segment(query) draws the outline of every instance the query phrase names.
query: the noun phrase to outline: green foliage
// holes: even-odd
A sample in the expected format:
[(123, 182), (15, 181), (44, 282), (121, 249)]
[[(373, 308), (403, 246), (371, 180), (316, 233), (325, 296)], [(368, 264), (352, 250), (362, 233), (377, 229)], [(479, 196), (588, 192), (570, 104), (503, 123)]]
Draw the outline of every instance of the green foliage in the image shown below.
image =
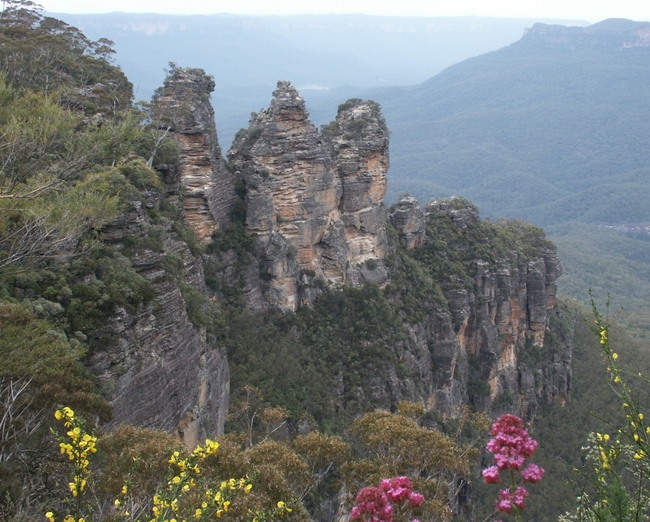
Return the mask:
[(207, 304), (205, 296), (200, 292), (195, 289), (192, 285), (179, 281), (178, 285), (184, 300), (187, 313), (190, 320), (195, 327), (204, 327), (208, 324), (208, 319), (206, 316), (206, 306)]
[(588, 303), (590, 288), (598, 306), (604, 307), (611, 295), (611, 308), (617, 311), (617, 321), (625, 325), (633, 334), (642, 339), (650, 339), (650, 266), (647, 261), (650, 257), (650, 242), (643, 232), (631, 234), (592, 225), (574, 223), (550, 228), (549, 232), (557, 246), (563, 269), (563, 275), (558, 281), (559, 291)]
[(69, 338), (51, 322), (37, 318), (34, 314), (17, 305), (0, 302), (0, 379), (27, 379), (32, 381), (28, 391), (34, 401), (32, 405), (36, 409), (65, 400), (85, 412), (100, 413), (102, 420), (110, 419), (110, 410), (104, 402), (94, 395), (95, 389), (88, 375), (78, 363), (84, 352), (84, 346), (74, 337)]
[(467, 477), (478, 452), (475, 446), (481, 441), (487, 427), (486, 418), (480, 415), (472, 418), (466, 414), (458, 420), (459, 434), (467, 424), (473, 424), (480, 434), (465, 445), (436, 429), (424, 427), (409, 414), (417, 410), (417, 404), (400, 403), (399, 411), (395, 414), (385, 411), (377, 410), (355, 420), (350, 431), (358, 439), (356, 459), (348, 461), (343, 469), (346, 485), (354, 494), (364, 486), (378, 483), (384, 478), (392, 476), (407, 476), (412, 479), (415, 489), (424, 494), (426, 500), (423, 510), (423, 519), (447, 521), (451, 520), (450, 497), (455, 497), (458, 493), (449, 489), (458, 480)]
[[(205, 268), (204, 273), (207, 286), (216, 292), (228, 303), (235, 303), (239, 306), (245, 306), (243, 299), (243, 291), (245, 284), (245, 277), (246, 271), (253, 259), (254, 240), (245, 230), (243, 223), (236, 221), (230, 225), (214, 234), (211, 241), (206, 248)], [(225, 277), (224, 268), (230, 266), (232, 261), (228, 259), (229, 254), (235, 254), (235, 262), (232, 268), (231, 278)]]
[[(275, 313), (253, 316), (250, 312), (227, 306), (219, 321), (218, 335), (221, 343), (227, 348), (233, 394), (236, 400), (246, 384), (255, 385), (271, 404), (284, 406), (291, 412), (293, 423), (306, 413), (324, 430), (340, 431), (351, 416), (377, 406), (367, 401), (375, 385), (387, 378), (388, 366), (396, 364), (396, 356), (390, 347), (398, 345), (406, 336), (400, 317), (377, 286), (369, 286), (358, 289), (348, 288), (324, 293), (312, 307), (302, 307), (296, 312), (281, 316)], [(387, 397), (380, 402), (385, 407), (391, 407), (391, 398)]]
[[(596, 305), (592, 302), (596, 327), (592, 329), (598, 338), (600, 351), (606, 362), (610, 388), (616, 398), (615, 405), (624, 416), (624, 421), (607, 422), (604, 433), (598, 432), (590, 435), (589, 444), (586, 448), (586, 464), (583, 474), (587, 478), (590, 491), (583, 490), (578, 498), (578, 507), (574, 512), (561, 520), (599, 521), (606, 520), (621, 522), (646, 519), (650, 513), (650, 497), (648, 490), (650, 483), (650, 428), (644, 414), (646, 407), (641, 403), (638, 390), (631, 381), (629, 375), (621, 366), (618, 350), (610, 339), (611, 326), (608, 318), (597, 311)], [(650, 381), (638, 371), (638, 376), (646, 388)]]
[(123, 110), (129, 106), (132, 98), (132, 86), (120, 69), (110, 64), (110, 55), (114, 53), (111, 40), (103, 39), (96, 41), (89, 40), (80, 30), (54, 18), (42, 16), (32, 5), (4, 9), (0, 18), (0, 69), (11, 84), (17, 88), (37, 91), (48, 94), (56, 90), (63, 91), (66, 105), (83, 110), (90, 114), (98, 112), (112, 112)]

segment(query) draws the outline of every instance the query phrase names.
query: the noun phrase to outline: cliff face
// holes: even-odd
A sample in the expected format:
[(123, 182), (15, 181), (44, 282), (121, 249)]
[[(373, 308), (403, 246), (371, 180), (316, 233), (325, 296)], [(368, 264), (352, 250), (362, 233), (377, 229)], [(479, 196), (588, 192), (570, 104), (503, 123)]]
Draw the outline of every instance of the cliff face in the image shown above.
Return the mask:
[[(461, 284), (455, 277), (440, 282), (449, 310), (431, 310), (422, 321), (411, 326), (411, 333), (416, 345), (428, 346), (431, 372), (423, 381), (431, 387), (428, 403), (445, 414), (451, 414), (468, 400), (481, 410), (515, 411), (524, 417), (532, 418), (541, 403), (557, 400), (563, 403), (570, 398), (572, 345), (570, 339), (556, 339), (551, 343), (547, 338), (556, 301), (556, 280), (562, 272), (554, 247), (541, 242), (528, 253), (512, 252), (510, 257), (490, 261), (479, 258), (468, 258), (473, 282)], [(454, 246), (464, 250), (463, 236), (470, 237), (481, 223), (476, 208), (460, 199), (434, 200), (421, 211), (411, 198), (404, 198), (392, 209), (391, 220), (403, 244), (410, 248), (417, 248), (413, 230), (421, 230), (423, 219), (444, 221), (459, 240)], [(440, 258), (443, 263), (449, 254), (440, 251)], [(420, 370), (424, 364), (415, 364)]]
[[(368, 389), (350, 383), (344, 368), (337, 379), (342, 408), (352, 385), (355, 404), (387, 407), (402, 399), (422, 401), (448, 417), (470, 402), (479, 410), (515, 411), (531, 419), (541, 402), (569, 399), (571, 386), (571, 344), (565, 339), (547, 342), (555, 306), (555, 282), (561, 271), (553, 246), (544, 241), (540, 230), (523, 233), (503, 224), (505, 235), (496, 238), (498, 225), (483, 226), (475, 207), (459, 198), (434, 201), (422, 209), (413, 197), (402, 198), (388, 213), (383, 203), (388, 165), (388, 132), (376, 103), (353, 99), (340, 106), (336, 120), (319, 132), (309, 121), (304, 101), (288, 82), (279, 82), (270, 107), (252, 117), (249, 128), (239, 133), (229, 153), (229, 170), (221, 159), (208, 96), (213, 86), (205, 75), (195, 71), (177, 70), (166, 82), (155, 102), (180, 150), (180, 164), (161, 166), (163, 188), (149, 191), (143, 201), (133, 200), (132, 208), (104, 231), (106, 242), (127, 253), (134, 267), (152, 282), (155, 300), (133, 314), (122, 309), (108, 321), (102, 334), (114, 340), (106, 350), (92, 355), (87, 361), (115, 409), (115, 423), (129, 423), (175, 431), (189, 445), (222, 430), (228, 404), (229, 372), (225, 356), (187, 311), (197, 294), (206, 303), (221, 296), (212, 283), (209, 291), (204, 280), (217, 281), (216, 287), (239, 286), (250, 308), (261, 312), (270, 306), (295, 311), (300, 304), (312, 304), (325, 289), (376, 283), (394, 307), (395, 325), (388, 337), (374, 340), (391, 354), (386, 361), (378, 361)], [(205, 242), (218, 230), (224, 239), (236, 206), (235, 179), (243, 180), (246, 216), (238, 245), (225, 241), (223, 248), (212, 245), (202, 254), (193, 255), (170, 219), (151, 218), (171, 206), (179, 209), (179, 214)], [(420, 274), (409, 284), (429, 289), (385, 287), (411, 269)], [(147, 249), (145, 240), (154, 230), (162, 245)], [(252, 242), (253, 247), (241, 255), (241, 242)], [(130, 252), (126, 243), (142, 246)]]
[(188, 306), (206, 307), (208, 292), (204, 278), (204, 259), (200, 254), (194, 255), (179, 235), (185, 221), (202, 242), (209, 242), (212, 234), (230, 224), (236, 199), (234, 176), (227, 171), (219, 146), (209, 94), (214, 88), (214, 82), (202, 70), (173, 68), (163, 86), (154, 98), (153, 111), (159, 137), (170, 136), (179, 148), (179, 160), (176, 164), (159, 166), (162, 184), (130, 202), (130, 209), (102, 231), (105, 243), (126, 254), (138, 273), (150, 280), (154, 291), (154, 300), (135, 312), (122, 309), (108, 319), (99, 336), (109, 340), (106, 350), (95, 353), (87, 360), (88, 367), (97, 377), (106, 398), (114, 407), (114, 425), (127, 423), (176, 433), (191, 448), (206, 437), (222, 433), (229, 400), (229, 369), (225, 355), (207, 334), (206, 328), (188, 315)]
[[(86, 362), (90, 370), (95, 374), (107, 400), (114, 406), (114, 419), (110, 425), (129, 424), (175, 432), (183, 442), (192, 447), (207, 436), (222, 432), (228, 405), (229, 389), (229, 370), (225, 356), (214, 343), (208, 342), (205, 328), (195, 326), (189, 318), (181, 286), (186, 285), (192, 291), (206, 293), (201, 260), (194, 256), (183, 241), (177, 240), (172, 232), (173, 221), (164, 220), (162, 225), (154, 225), (140, 201), (134, 201), (131, 208), (103, 231), (105, 243), (127, 253), (133, 267), (153, 284), (154, 299), (134, 313), (121, 308), (109, 319), (99, 335), (109, 340), (106, 350), (92, 354)], [(129, 252), (125, 246), (130, 238), (132, 243), (143, 244), (154, 227), (162, 242), (159, 248), (138, 248)], [(163, 196), (156, 192), (149, 192), (147, 204), (150, 210), (158, 210)], [(170, 263), (173, 259), (177, 276), (172, 277)]]
[[(228, 155), (230, 161), (246, 185), (246, 228), (256, 239), (256, 247), (262, 268), (269, 278), (269, 298), (272, 303), (286, 309), (295, 309), (298, 304), (311, 302), (319, 292), (318, 287), (361, 283), (365, 281), (385, 281), (386, 273), (380, 261), (385, 255), (386, 247), (385, 227), (386, 213), (383, 203), (388, 165), (388, 133), (376, 105), (371, 102), (356, 102), (340, 110), (335, 123), (336, 132), (332, 140), (319, 132), (309, 121), (304, 101), (288, 82), (279, 82), (270, 108), (253, 117), (247, 130), (239, 133)], [(375, 270), (365, 270), (357, 265), (375, 259)]]
[(178, 166), (180, 176), (179, 181), (183, 196), (182, 200), (185, 218), (199, 238), (207, 242), (213, 233), (227, 225), (230, 221), (236, 197), (234, 176), (228, 172), (223, 159), (215, 126), (215, 116), (209, 97), (215, 86), (214, 81), (200, 69), (184, 69), (174, 68), (154, 98), (154, 109), (160, 128), (169, 131), (179, 149), (180, 160)]

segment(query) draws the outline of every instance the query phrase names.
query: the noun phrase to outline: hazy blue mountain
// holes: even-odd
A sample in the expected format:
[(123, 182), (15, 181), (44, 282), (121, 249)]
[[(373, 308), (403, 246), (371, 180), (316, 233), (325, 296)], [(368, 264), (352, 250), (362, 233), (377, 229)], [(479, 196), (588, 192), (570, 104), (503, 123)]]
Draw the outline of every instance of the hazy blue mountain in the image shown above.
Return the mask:
[(415, 88), (386, 90), (372, 94), (382, 104), (392, 134), (392, 192), (409, 191), (424, 197), (458, 192), (478, 203), (485, 214), (525, 218), (543, 226), (574, 221), (594, 223), (624, 223), (650, 221), (650, 52), (650, 23), (608, 20), (587, 28), (535, 25), (522, 39), (506, 48), (458, 63)]
[(625, 307), (625, 320), (641, 329), (650, 330), (650, 254), (650, 24), (621, 20), (608, 20), (585, 28), (537, 24), (517, 42), (502, 49), (459, 63), (418, 86), (357, 92), (358, 96), (371, 97), (382, 104), (392, 136), (389, 201), (407, 191), (426, 202), (429, 198), (460, 194), (476, 202), (484, 215), (524, 218), (546, 228), (552, 240), (556, 241), (566, 275), (558, 281), (562, 290), (586, 301), (591, 287), (602, 304), (610, 294), (614, 307)]
[[(213, 98), (221, 140), (227, 149), (237, 129), (247, 126), (250, 112), (267, 106), (277, 81), (281, 79), (290, 80), (308, 100), (347, 85), (362, 88), (420, 83), (455, 63), (502, 47), (519, 39), (526, 28), (541, 20), (468, 17), (376, 17), (364, 15), (239, 16), (223, 14), (210, 16), (180, 16), (149, 14), (112, 13), (101, 15), (79, 15), (59, 14), (55, 16), (81, 29), (91, 38), (107, 37), (116, 43), (116, 61), (135, 85), (137, 99), (149, 99), (154, 90), (161, 85), (168, 62), (172, 61), (183, 67), (201, 67), (214, 76), (217, 85)], [(337, 104), (346, 99), (339, 98), (327, 118), (334, 118)]]

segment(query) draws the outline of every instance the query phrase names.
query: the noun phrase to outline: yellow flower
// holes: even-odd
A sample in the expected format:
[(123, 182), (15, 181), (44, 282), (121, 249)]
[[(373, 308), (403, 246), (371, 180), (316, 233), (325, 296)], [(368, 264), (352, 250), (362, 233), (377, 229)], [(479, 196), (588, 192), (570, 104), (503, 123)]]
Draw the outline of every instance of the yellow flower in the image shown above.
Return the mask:
[(54, 516), (52, 512), (47, 512), (45, 515), (49, 522), (54, 522)]
[(63, 417), (63, 412), (60, 410), (56, 410), (55, 413), (55, 419), (57, 420), (61, 420)]
[(612, 358), (615, 360), (619, 359), (618, 358), (618, 354), (616, 353), (612, 353)]
[[(244, 489), (245, 494), (251, 493), (250, 492), (252, 488), (252, 484), (249, 484), (245, 486)], [(650, 430), (650, 427), (649, 428)]]
[(121, 503), (119, 499), (115, 499), (114, 504), (117, 508), (118, 507), (122, 504)]
[(643, 420), (644, 416), (642, 413), (639, 413), (638, 416), (639, 420)]
[(127, 484), (123, 485), (122, 489), (122, 493), (123, 495), (127, 494), (128, 488)]

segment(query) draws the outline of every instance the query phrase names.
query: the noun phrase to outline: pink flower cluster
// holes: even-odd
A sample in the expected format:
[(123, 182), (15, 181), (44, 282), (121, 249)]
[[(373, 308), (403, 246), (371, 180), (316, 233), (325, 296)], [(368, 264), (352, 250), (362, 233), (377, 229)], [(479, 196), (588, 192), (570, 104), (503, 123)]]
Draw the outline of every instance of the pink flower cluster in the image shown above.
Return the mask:
[(493, 426), (491, 431), (492, 439), (490, 439), (486, 447), (488, 451), (494, 453), (494, 460), (499, 470), (508, 469), (520, 470), (523, 465), (526, 458), (531, 456), (537, 448), (537, 442), (529, 436), (528, 431), (524, 428), (522, 420), (517, 416), (510, 414), (503, 414)]
[[(511, 414), (503, 414), (493, 426), (491, 432), (492, 437), (485, 448), (494, 454), (493, 461), (495, 465), (488, 467), (482, 471), (483, 478), (486, 484), (502, 484), (500, 472), (507, 469), (519, 471), (524, 482), (538, 483), (543, 477), (544, 469), (532, 463), (524, 468), (525, 460), (532, 455), (537, 448), (537, 442), (530, 437), (520, 418)], [(522, 485), (518, 486), (513, 482), (508, 489), (502, 489), (496, 502), (496, 510), (510, 513), (514, 508), (520, 510), (525, 508), (525, 498), (530, 494)]]
[[(414, 491), (411, 481), (405, 476), (382, 480), (379, 487), (367, 487), (361, 490), (356, 498), (357, 505), (352, 509), (350, 520), (374, 522), (393, 522), (396, 507), (410, 509), (422, 506), (424, 502), (424, 496)], [(420, 522), (415, 519), (410, 522)]]
[(513, 495), (509, 489), (502, 489), (499, 494), (499, 498), (496, 502), (496, 507), (497, 511), (502, 511), (508, 514), (512, 509), (513, 503), (517, 508), (521, 510), (525, 508), (525, 498), (529, 496), (529, 492), (522, 486), (518, 486)]

